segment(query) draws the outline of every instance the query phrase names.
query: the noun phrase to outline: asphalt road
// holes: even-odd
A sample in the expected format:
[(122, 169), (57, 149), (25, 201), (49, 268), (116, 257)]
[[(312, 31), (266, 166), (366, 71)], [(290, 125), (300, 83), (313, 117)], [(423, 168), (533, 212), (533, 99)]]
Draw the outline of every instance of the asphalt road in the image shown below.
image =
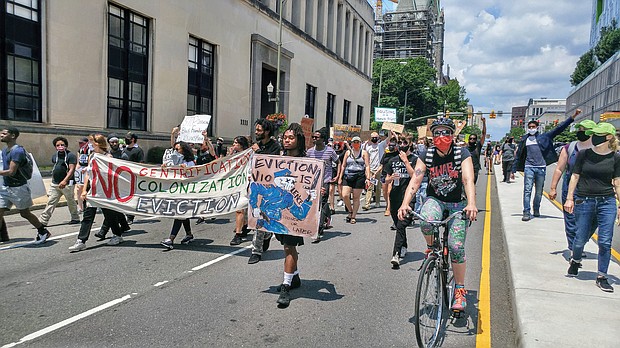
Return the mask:
[[(0, 244), (0, 290), (2, 297), (0, 304), (0, 346), (22, 341), (18, 346), (39, 347), (169, 347), (184, 346), (217, 347), (244, 346), (388, 347), (415, 346), (414, 313), (415, 288), (425, 246), (417, 226), (408, 230), (409, 252), (399, 270), (392, 270), (390, 263), (394, 234), (389, 228), (392, 219), (383, 216), (383, 207), (359, 213), (356, 225), (345, 224), (344, 211), (340, 208), (323, 242), (300, 247), (299, 267), (303, 287), (292, 291), (293, 303), (286, 309), (276, 308), (276, 286), (282, 282), (283, 251), (276, 239), (260, 263), (247, 265), (249, 241), (236, 248), (228, 245), (232, 235), (232, 216), (225, 216), (212, 222), (192, 227), (197, 240), (188, 246), (176, 245), (173, 251), (164, 251), (159, 243), (169, 232), (172, 222), (138, 219), (120, 246), (108, 246), (92, 237), (87, 243), (88, 248), (78, 253), (69, 253), (67, 248), (75, 242), (78, 226), (61, 224), (69, 220), (68, 210), (61, 206), (53, 215), (50, 229), (54, 238), (39, 247), (28, 243), (36, 233), (18, 214), (6, 217), (12, 242)], [(477, 204), (481, 212), (477, 221), (470, 227), (467, 240), (468, 271), (466, 280), (468, 307), (465, 317), (447, 322), (443, 346), (476, 347), (477, 334), (490, 327), (480, 328), (479, 318), (489, 318), (493, 347), (515, 346), (511, 292), (507, 272), (500, 212), (494, 209), (491, 219), (490, 291), (491, 295), (490, 313), (479, 313), (478, 308), (485, 212), (486, 176), (482, 171), (477, 188)], [(493, 181), (490, 206), (497, 207), (496, 189)], [(98, 213), (95, 226), (99, 226), (103, 217)]]

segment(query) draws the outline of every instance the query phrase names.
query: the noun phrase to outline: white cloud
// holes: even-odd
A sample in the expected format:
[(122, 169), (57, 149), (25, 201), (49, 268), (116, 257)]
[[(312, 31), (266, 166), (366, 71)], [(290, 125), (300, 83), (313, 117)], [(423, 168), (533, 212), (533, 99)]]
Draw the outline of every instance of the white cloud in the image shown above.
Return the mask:
[[(547, 97), (552, 98), (566, 98), (571, 87), (569, 80), (579, 57), (588, 50), (592, 5), (590, 1), (524, 0), (518, 1), (480, 0), (459, 1), (455, 0), (446, 0), (441, 3), (445, 12), (446, 23), (444, 61), (450, 68), (450, 77), (457, 78), (467, 91), (467, 96), (476, 110), (487, 112), (492, 109), (510, 112), (513, 106), (527, 105), (529, 98)], [(490, 134), (497, 140), (510, 129), (509, 114), (501, 118), (489, 121)]]

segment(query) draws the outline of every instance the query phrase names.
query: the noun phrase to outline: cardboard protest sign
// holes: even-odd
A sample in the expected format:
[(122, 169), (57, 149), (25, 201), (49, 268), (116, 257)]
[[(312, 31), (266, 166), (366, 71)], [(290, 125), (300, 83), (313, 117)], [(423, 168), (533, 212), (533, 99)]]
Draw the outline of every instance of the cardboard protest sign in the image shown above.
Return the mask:
[(396, 133), (403, 133), (404, 129), (404, 125), (397, 124), (389, 122), (384, 122), (382, 126), (382, 129), (386, 129), (392, 131), (393, 131)]
[(314, 237), (318, 233), (320, 214), (320, 192), (323, 181), (323, 174), (324, 162), (317, 159), (255, 154), (253, 158), (249, 195), (248, 214), (248, 228), (277, 233), (305, 237)]
[(421, 138), (423, 138), (427, 136), (427, 126), (418, 126), (417, 129), (418, 135), (418, 139)]
[(432, 137), (432, 132), (430, 130), (432, 123), (437, 119), (435, 118), (431, 119), (427, 119), (427, 126), (426, 124), (427, 130), (427, 137)]
[(369, 140), (371, 137), (372, 132), (375, 132), (371, 130), (367, 130), (369, 131), (361, 131), (359, 135), (362, 141), (363, 142)]
[(313, 118), (306, 117), (302, 117), (301, 121), (301, 125), (305, 138), (305, 145), (306, 149), (313, 147), (314, 145), (312, 137), (313, 132), (314, 120)]
[(334, 141), (350, 141), (352, 137), (360, 135), (361, 130), (361, 126), (354, 125), (350, 125), (334, 124), (333, 131), (333, 137)]
[(453, 135), (458, 136), (463, 129), (466, 125), (466, 121), (464, 120), (453, 120), (455, 124), (456, 127), (455, 134)]
[(189, 167), (165, 167), (144, 165), (101, 155), (95, 155), (92, 161), (91, 188), (87, 200), (92, 205), (111, 209), (129, 214), (163, 218), (183, 219), (193, 217), (207, 217), (227, 214), (246, 207), (247, 203), (247, 190), (250, 161), (253, 151), (249, 149), (242, 152), (215, 160), (205, 165)]
[(182, 141), (190, 143), (194, 143), (199, 144), (203, 142), (204, 138), (202, 132), (208, 128), (211, 119), (211, 115), (194, 115), (192, 116), (186, 116), (180, 126), (180, 132), (177, 141)]

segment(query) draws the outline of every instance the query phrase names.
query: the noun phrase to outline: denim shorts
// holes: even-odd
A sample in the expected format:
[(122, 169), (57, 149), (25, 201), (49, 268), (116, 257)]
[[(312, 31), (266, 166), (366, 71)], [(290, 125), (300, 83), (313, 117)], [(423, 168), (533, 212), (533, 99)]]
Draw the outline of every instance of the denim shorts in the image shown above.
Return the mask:
[(11, 209), (14, 204), (17, 210), (23, 210), (32, 207), (33, 203), (31, 196), (30, 186), (26, 184), (27, 185), (23, 185), (15, 187), (3, 187), (0, 191), (0, 208), (7, 209)]

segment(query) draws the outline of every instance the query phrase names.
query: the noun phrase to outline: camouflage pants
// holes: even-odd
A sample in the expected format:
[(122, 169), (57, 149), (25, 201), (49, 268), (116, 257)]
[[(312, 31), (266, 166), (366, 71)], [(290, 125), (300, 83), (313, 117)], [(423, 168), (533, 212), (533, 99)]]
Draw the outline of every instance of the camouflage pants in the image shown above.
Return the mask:
[[(451, 259), (453, 263), (463, 263), (466, 261), (465, 252), (465, 244), (467, 225), (467, 221), (460, 216), (456, 216), (455, 218), (448, 222), (448, 247)], [(446, 211), (451, 214), (457, 211), (462, 211), (466, 205), (466, 201), (455, 203), (443, 202), (433, 197), (428, 197), (422, 207), (420, 215), (429, 220), (437, 221), (442, 220), (443, 212)], [(420, 222), (423, 235), (433, 235), (432, 225), (424, 222)]]
[(263, 249), (263, 243), (265, 239), (270, 239), (274, 233), (257, 230), (254, 230), (254, 235), (252, 245), (252, 254), (262, 255)]

